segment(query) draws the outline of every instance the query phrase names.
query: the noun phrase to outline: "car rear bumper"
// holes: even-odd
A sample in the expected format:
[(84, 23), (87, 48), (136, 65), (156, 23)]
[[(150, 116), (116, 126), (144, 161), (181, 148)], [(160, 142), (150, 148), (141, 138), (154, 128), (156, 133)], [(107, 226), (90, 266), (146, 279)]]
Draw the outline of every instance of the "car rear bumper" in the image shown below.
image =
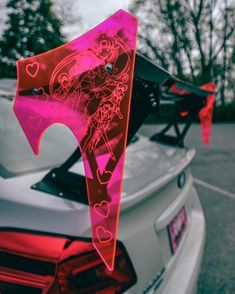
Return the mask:
[[(205, 239), (205, 223), (204, 214), (196, 191), (193, 187), (192, 208), (190, 219), (190, 225), (184, 240), (179, 248), (177, 253), (170, 261), (167, 265), (163, 282), (161, 286), (162, 292), (160, 291), (161, 294), (192, 294), (196, 293), (197, 289), (197, 283), (200, 270), (204, 247)], [(160, 288), (159, 290), (155, 293), (159, 293)]]

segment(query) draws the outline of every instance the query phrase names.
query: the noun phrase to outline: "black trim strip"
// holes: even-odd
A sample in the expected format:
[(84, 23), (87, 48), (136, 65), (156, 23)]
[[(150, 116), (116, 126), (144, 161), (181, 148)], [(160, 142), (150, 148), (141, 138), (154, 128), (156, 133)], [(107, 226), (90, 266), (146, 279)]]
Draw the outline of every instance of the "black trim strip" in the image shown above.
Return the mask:
[(54, 276), (56, 269), (56, 264), (49, 262), (23, 257), (15, 254), (3, 252), (0, 252), (0, 266), (20, 271), (39, 275), (44, 276), (51, 275), (49, 276)]
[(41, 289), (29, 286), (17, 284), (7, 283), (9, 282), (0, 281), (0, 293), (3, 294), (37, 294), (41, 294), (42, 292), (42, 290)]

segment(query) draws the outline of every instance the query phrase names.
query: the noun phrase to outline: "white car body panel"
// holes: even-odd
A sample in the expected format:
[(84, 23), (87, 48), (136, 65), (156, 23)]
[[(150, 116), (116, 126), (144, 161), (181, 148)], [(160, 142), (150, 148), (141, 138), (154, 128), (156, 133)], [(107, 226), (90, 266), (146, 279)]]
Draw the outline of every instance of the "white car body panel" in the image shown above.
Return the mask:
[[(147, 293), (178, 294), (194, 293), (201, 261), (205, 236), (205, 226), (203, 213), (193, 183), (189, 165), (195, 154), (195, 150), (178, 149), (151, 142), (148, 138), (140, 136), (139, 141), (130, 145), (127, 149), (123, 190), (118, 238), (125, 246), (136, 271), (138, 279), (137, 284), (125, 293)], [(90, 237), (90, 219), (88, 206), (29, 188), (35, 183), (41, 180), (48, 171), (32, 173), (6, 179), (0, 178), (0, 205), (1, 209), (0, 222), (0, 228), (20, 229), (37, 231), (71, 236)], [(180, 245), (175, 254), (171, 255), (167, 226), (183, 206), (185, 206), (188, 218), (188, 226)], [(183, 170), (186, 175), (186, 183), (181, 190), (177, 185), (177, 177)], [(78, 162), (71, 170), (83, 174), (82, 162)]]

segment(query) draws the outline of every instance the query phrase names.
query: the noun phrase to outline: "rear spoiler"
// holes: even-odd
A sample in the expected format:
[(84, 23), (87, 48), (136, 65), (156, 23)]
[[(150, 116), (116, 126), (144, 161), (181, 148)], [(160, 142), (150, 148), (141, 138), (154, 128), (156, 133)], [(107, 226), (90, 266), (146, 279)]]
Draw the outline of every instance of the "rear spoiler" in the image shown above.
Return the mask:
[[(139, 53), (137, 53), (136, 58), (135, 70), (128, 132), (127, 144), (130, 144), (134, 138), (138, 130), (150, 114), (157, 112), (163, 103), (172, 103), (175, 107), (175, 114), (166, 126), (160, 132), (153, 135), (150, 139), (155, 142), (182, 147), (184, 146), (184, 138), (192, 123), (199, 113), (206, 105), (208, 95), (213, 94), (213, 91), (205, 90), (184, 82), (171, 75), (165, 70), (148, 59)], [(59, 167), (51, 170), (41, 181), (32, 186), (33, 189), (40, 190), (54, 195), (58, 195), (60, 191), (63, 191), (63, 197), (74, 201), (78, 201), (81, 203), (88, 204), (85, 177), (68, 171), (81, 157), (81, 152), (79, 146), (70, 157)], [(171, 128), (175, 131), (175, 135), (166, 135)], [(109, 134), (109, 137), (115, 136), (115, 132)], [(183, 126), (180, 131), (179, 122)]]
[[(174, 105), (175, 109), (175, 114), (161, 132), (157, 133), (151, 137), (151, 140), (161, 143), (182, 147), (184, 147), (184, 139), (192, 123), (199, 114), (202, 109), (206, 107), (208, 98), (209, 96), (214, 94), (213, 87), (205, 87), (213, 90), (206, 90), (180, 80), (159, 66), (155, 64), (150, 60), (137, 52), (136, 60), (134, 84), (129, 126), (129, 142), (134, 135), (145, 120), (152, 112), (158, 111), (162, 104), (168, 103)], [(167, 133), (173, 129), (175, 135), (168, 135)], [(181, 124), (181, 128), (179, 127), (179, 123)]]
[[(185, 112), (188, 121), (182, 133), (179, 128), (177, 118), (170, 122), (166, 129), (151, 139), (159, 141), (183, 146), (183, 139), (192, 119), (206, 104), (206, 98), (210, 93), (187, 84), (178, 80), (162, 69), (140, 55), (136, 55), (136, 43), (138, 24), (137, 18), (124, 11), (120, 10), (98, 26), (70, 42), (47, 52), (17, 62), (18, 80), (16, 96), (13, 109), (35, 154), (39, 154), (39, 146), (40, 140), (48, 127), (54, 123), (61, 123), (70, 128), (77, 140), (80, 147), (67, 161), (58, 168), (48, 174), (40, 183), (36, 184), (33, 188), (68, 198), (72, 196), (84, 198), (84, 202), (89, 202), (93, 245), (109, 270), (113, 271), (114, 265), (123, 176), (126, 144), (130, 143), (139, 128), (149, 114), (159, 109), (162, 100), (173, 102), (176, 106), (176, 113)], [(82, 156), (86, 178), (69, 172), (69, 168)], [(176, 133), (175, 137), (166, 137), (165, 132), (173, 125)], [(203, 115), (203, 120), (208, 121), (209, 108)], [(136, 59), (136, 70), (134, 67)]]

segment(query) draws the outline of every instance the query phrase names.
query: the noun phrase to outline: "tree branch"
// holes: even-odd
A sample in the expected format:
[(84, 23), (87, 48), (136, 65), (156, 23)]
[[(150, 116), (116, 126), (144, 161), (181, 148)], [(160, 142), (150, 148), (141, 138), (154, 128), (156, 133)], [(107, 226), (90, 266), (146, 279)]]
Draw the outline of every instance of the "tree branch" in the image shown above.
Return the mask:
[(235, 31), (235, 26), (233, 26), (230, 31), (224, 38), (222, 43), (218, 49), (215, 53), (212, 58), (212, 63), (214, 63), (214, 62), (221, 51), (224, 47), (228, 39), (232, 36)]
[(165, 57), (164, 54), (160, 54), (158, 50), (153, 44), (149, 38), (142, 36), (144, 35), (139, 34), (138, 37), (144, 41), (146, 45), (150, 48), (154, 55), (155, 55), (156, 59), (160, 61), (162, 66), (167, 69), (169, 65), (167, 62)]

